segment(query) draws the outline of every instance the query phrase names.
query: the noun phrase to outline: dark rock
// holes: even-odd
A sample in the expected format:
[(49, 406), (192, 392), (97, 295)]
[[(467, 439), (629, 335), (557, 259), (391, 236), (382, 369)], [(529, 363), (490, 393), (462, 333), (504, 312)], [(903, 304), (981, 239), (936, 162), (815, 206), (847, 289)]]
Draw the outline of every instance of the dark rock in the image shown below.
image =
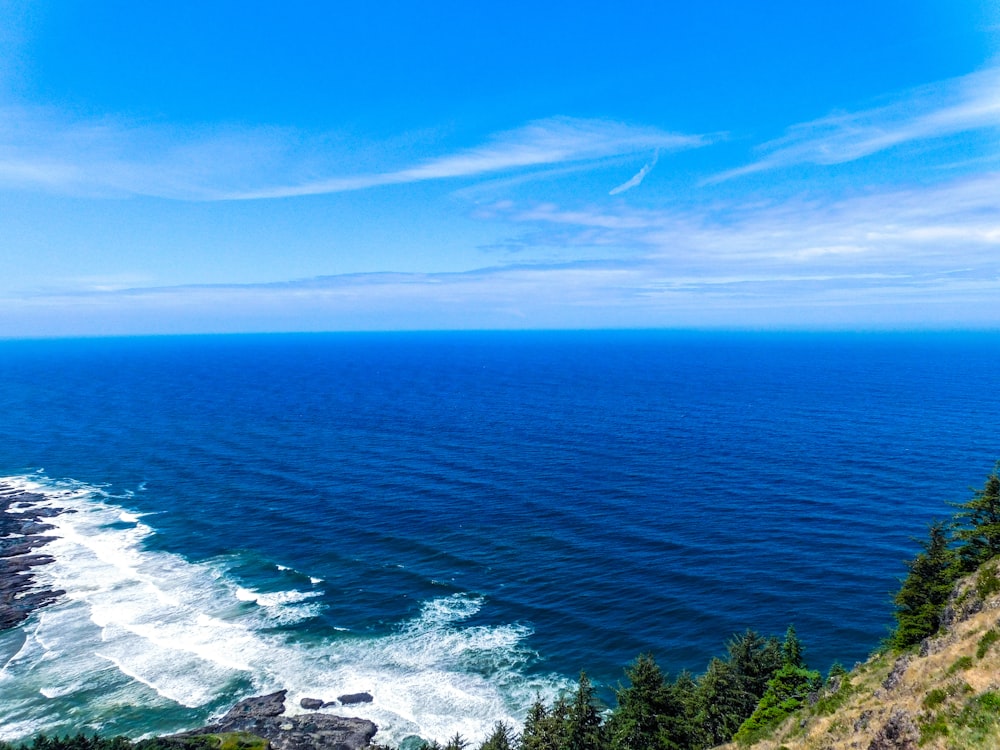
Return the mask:
[(853, 725), (853, 731), (856, 733), (868, 728), (870, 720), (873, 714), (872, 710), (863, 710)]
[(0, 485), (0, 630), (12, 628), (24, 621), (32, 612), (57, 600), (64, 592), (37, 588), (30, 569), (34, 567), (51, 563), (53, 557), (33, 552), (55, 539), (42, 533), (55, 527), (42, 521), (70, 511), (65, 509), (50, 507), (40, 507), (35, 504), (46, 499), (42, 495), (20, 491), (7, 485)]
[(254, 719), (275, 717), (283, 714), (285, 709), (284, 703), (288, 690), (282, 690), (271, 694), (246, 699), (236, 704), (223, 718), (220, 723), (224, 724), (230, 721), (245, 719)]
[(373, 701), (373, 696), (366, 692), (361, 692), (359, 693), (342, 695), (337, 698), (342, 705), (352, 705), (364, 703), (369, 703)]
[(216, 724), (172, 736), (176, 738), (190, 737), (223, 732), (248, 732), (269, 741), (272, 750), (359, 750), (368, 747), (377, 730), (376, 725), (367, 720), (322, 714), (311, 714), (300, 716), (283, 716), (286, 690), (268, 695), (245, 700), (236, 705)]
[(323, 700), (319, 699), (305, 697), (300, 700), (300, 706), (307, 710), (317, 710), (325, 706), (326, 704)]
[(903, 709), (895, 708), (884, 726), (878, 731), (869, 746), (867, 750), (917, 750), (919, 735), (919, 731), (909, 714)]
[(11, 558), (27, 555), (35, 548), (42, 546), (55, 539), (55, 537), (39, 535), (31, 535), (27, 536), (11, 538), (10, 537), (0, 540), (0, 557)]
[(942, 611), (940, 618), (940, 628), (946, 630), (951, 629), (955, 622), (956, 618), (956, 612), (952, 602), (949, 602)]
[(895, 662), (891, 671), (882, 684), (883, 689), (890, 691), (894, 689), (901, 681), (909, 664), (910, 656), (902, 656)]

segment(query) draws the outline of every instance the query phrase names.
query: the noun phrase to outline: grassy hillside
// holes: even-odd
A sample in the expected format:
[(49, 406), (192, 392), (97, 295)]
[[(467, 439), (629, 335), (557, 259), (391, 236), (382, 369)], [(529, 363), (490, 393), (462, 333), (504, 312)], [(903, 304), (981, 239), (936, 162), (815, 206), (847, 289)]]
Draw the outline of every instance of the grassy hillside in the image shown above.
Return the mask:
[(768, 737), (752, 744), (731, 743), (722, 747), (731, 750), (753, 747), (757, 750), (905, 750), (921, 748), (948, 750), (1000, 749), (1000, 570), (1000, 559), (995, 558), (956, 583), (943, 614), (939, 632), (904, 654), (887, 651), (876, 655), (847, 674), (831, 680), (827, 686), (811, 696), (804, 708), (793, 714)]

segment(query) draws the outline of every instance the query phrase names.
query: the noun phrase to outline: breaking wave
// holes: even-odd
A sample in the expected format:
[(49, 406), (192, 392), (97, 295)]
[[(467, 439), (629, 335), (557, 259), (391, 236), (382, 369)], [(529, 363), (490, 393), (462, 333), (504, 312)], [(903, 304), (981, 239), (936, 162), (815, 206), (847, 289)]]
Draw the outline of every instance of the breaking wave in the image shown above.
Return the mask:
[(39, 494), (37, 504), (67, 510), (51, 519), (53, 540), (42, 549), (54, 562), (34, 569), (39, 585), (66, 592), (57, 603), (35, 613), (20, 627), (0, 635), (0, 740), (18, 740), (35, 733), (87, 729), (143, 734), (183, 729), (225, 710), (234, 701), (252, 694), (288, 689), (288, 712), (295, 713), (303, 696), (331, 700), (344, 693), (368, 692), (375, 698), (371, 704), (338, 708), (338, 713), (370, 719), (380, 726), (378, 741), (397, 743), (412, 735), (444, 739), (459, 733), (470, 739), (481, 738), (498, 718), (516, 722), (535, 695), (550, 696), (563, 686), (557, 678), (530, 678), (523, 669), (537, 657), (525, 644), (532, 630), (524, 624), (492, 626), (466, 624), (486, 603), (480, 596), (457, 594), (425, 601), (419, 613), (383, 636), (357, 635), (333, 626), (305, 638), (288, 627), (314, 620), (324, 607), (322, 579), (305, 575), (301, 586), (262, 590), (236, 580), (231, 570), (241, 563), (238, 555), (196, 563), (149, 545), (157, 531), (127, 507), (128, 496), (112, 496), (100, 487), (32, 475), (1, 478), (0, 483)]

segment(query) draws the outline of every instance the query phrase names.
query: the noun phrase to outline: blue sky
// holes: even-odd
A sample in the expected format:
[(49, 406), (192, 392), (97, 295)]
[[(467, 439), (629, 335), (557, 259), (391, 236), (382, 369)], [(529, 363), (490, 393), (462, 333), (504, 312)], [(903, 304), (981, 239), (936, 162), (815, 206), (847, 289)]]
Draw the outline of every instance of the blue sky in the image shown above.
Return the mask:
[(488, 328), (715, 327), (851, 329), (996, 328), (1000, 314), (1000, 5), (984, 0), (868, 2), (539, 3), (145, 3), (0, 0), (0, 337), (204, 332)]

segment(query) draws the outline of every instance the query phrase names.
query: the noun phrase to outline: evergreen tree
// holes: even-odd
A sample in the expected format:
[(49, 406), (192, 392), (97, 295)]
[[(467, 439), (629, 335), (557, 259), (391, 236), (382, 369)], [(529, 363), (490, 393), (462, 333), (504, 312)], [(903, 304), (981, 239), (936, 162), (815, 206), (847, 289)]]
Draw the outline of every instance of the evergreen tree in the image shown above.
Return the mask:
[(730, 640), (727, 646), (729, 654), (729, 663), (736, 678), (736, 688), (730, 699), (730, 710), (736, 725), (733, 731), (753, 712), (757, 704), (766, 691), (768, 682), (776, 672), (784, 663), (784, 656), (780, 642), (774, 637), (765, 638), (749, 628), (745, 633)]
[(961, 510), (955, 515), (957, 527), (954, 533), (955, 540), (962, 543), (959, 551), (962, 567), (967, 573), (974, 570), (983, 562), (1000, 554), (1000, 475), (1000, 462), (998, 462), (984, 484), (983, 489), (974, 491), (974, 498), (963, 504), (953, 504)]
[(518, 743), (516, 734), (511, 726), (501, 721), (497, 721), (494, 725), (492, 732), (486, 740), (480, 745), (479, 750), (514, 750)]
[(782, 652), (784, 665), (791, 665), (797, 667), (804, 667), (803, 648), (800, 640), (798, 638), (794, 626), (790, 624), (787, 629), (784, 640), (782, 644)]
[(529, 709), (523, 726), (521, 738), (521, 750), (550, 750), (555, 746), (547, 744), (545, 736), (545, 724), (548, 713), (540, 697), (537, 697)]
[(774, 674), (784, 664), (785, 660), (780, 641), (773, 637), (766, 638), (748, 628), (742, 635), (734, 636), (727, 645), (730, 666), (738, 679), (739, 685), (745, 693), (744, 704), (745, 718), (750, 714), (766, 690), (768, 682)]
[(951, 592), (956, 575), (955, 554), (952, 549), (943, 522), (936, 522), (929, 527), (929, 538), (923, 545), (923, 551), (907, 563), (908, 573), (894, 599), (896, 607), (895, 618), (898, 624), (890, 639), (890, 644), (893, 648), (902, 650), (918, 643), (923, 639), (936, 633), (939, 627), (941, 614)]
[(684, 718), (684, 708), (677, 698), (672, 686), (667, 684), (663, 674), (651, 655), (640, 655), (625, 671), (630, 683), (628, 687), (620, 686), (616, 694), (618, 705), (608, 722), (607, 730), (611, 748), (615, 750), (653, 750), (658, 747), (667, 750), (678, 750), (683, 747), (675, 736), (676, 732), (675, 724)]
[(667, 735), (682, 748), (697, 748), (704, 744), (704, 734), (695, 719), (699, 709), (697, 698), (698, 685), (691, 673), (685, 670), (680, 673), (670, 687), (674, 699), (681, 712), (667, 721)]
[(819, 672), (808, 670), (788, 660), (769, 682), (767, 690), (752, 715), (745, 720), (733, 737), (739, 744), (749, 744), (759, 739), (770, 730), (779, 724), (789, 715), (801, 707), (808, 694), (819, 689), (822, 682)]
[(563, 750), (568, 742), (569, 706), (564, 697), (560, 697), (550, 709), (546, 708), (541, 699), (537, 698), (529, 710), (522, 732), (520, 743), (521, 750)]
[(709, 663), (707, 671), (698, 681), (696, 696), (697, 711), (695, 721), (703, 734), (701, 747), (710, 747), (727, 742), (745, 718), (743, 692), (739, 679), (728, 661), (714, 658)]
[(577, 688), (574, 692), (569, 705), (568, 728), (565, 750), (602, 750), (605, 746), (601, 716), (596, 705), (596, 692), (585, 672), (581, 672)]

